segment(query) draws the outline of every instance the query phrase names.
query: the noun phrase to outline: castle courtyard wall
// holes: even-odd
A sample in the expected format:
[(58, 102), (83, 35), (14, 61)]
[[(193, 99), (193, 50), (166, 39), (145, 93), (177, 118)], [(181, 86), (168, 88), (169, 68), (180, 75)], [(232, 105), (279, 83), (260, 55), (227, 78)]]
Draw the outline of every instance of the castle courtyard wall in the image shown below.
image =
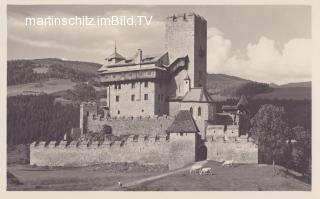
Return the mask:
[(226, 141), (224, 137), (207, 137), (207, 142), (206, 140), (205, 145), (207, 148), (207, 159), (210, 160), (219, 161), (232, 160), (232, 158), (235, 163), (258, 163), (258, 149), (257, 145), (252, 142), (247, 140), (247, 138), (240, 138), (242, 137), (234, 138), (230, 138)]
[(108, 125), (112, 127), (112, 134), (117, 135), (127, 135), (131, 134), (146, 135), (154, 136), (159, 135), (166, 135), (166, 129), (173, 123), (174, 117), (165, 116), (159, 117), (151, 117), (129, 118), (131, 117), (123, 118), (108, 118), (110, 119), (102, 118), (94, 118), (90, 115), (88, 118), (88, 131), (96, 132), (100, 132), (104, 125)]
[(136, 162), (140, 164), (153, 164), (168, 165), (169, 159), (169, 141), (164, 139), (160, 140), (151, 139), (151, 140), (127, 141), (123, 143), (119, 141), (113, 143), (105, 142), (100, 145), (97, 143), (93, 143), (88, 146), (87, 143), (82, 143), (78, 144), (73, 141), (68, 147), (66, 142), (63, 142), (55, 146), (55, 142), (51, 142), (46, 146), (44, 142), (40, 142), (36, 147), (35, 143), (30, 145), (30, 165), (36, 164), (38, 166), (84, 166), (115, 162)]

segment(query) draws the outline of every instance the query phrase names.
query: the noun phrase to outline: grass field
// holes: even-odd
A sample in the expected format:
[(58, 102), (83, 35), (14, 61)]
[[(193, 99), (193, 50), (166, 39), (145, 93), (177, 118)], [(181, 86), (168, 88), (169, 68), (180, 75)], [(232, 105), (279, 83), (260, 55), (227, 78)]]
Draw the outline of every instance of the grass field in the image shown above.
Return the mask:
[(7, 89), (7, 96), (13, 96), (26, 94), (35, 93), (39, 93), (43, 92), (49, 94), (60, 91), (71, 89), (76, 83), (71, 81), (70, 79), (50, 79), (50, 80), (42, 82), (40, 86), (40, 83), (32, 83), (17, 85), (8, 86)]
[[(201, 176), (198, 174), (190, 174), (188, 170), (181, 172), (176, 172), (175, 174), (129, 187), (123, 187), (120, 190), (125, 191), (269, 191), (273, 190), (290, 191), (311, 191), (311, 186), (299, 180), (291, 174), (287, 174), (278, 167), (278, 174), (274, 176), (271, 165), (241, 164), (230, 167), (222, 167), (220, 163), (210, 161), (204, 166), (213, 168), (214, 175), (209, 175)], [(123, 166), (98, 165), (94, 166), (75, 168), (63, 168), (33, 167), (29, 165), (11, 164), (8, 167), (8, 171), (18, 179), (21, 184), (8, 183), (7, 189), (10, 190), (106, 190), (119, 190), (117, 182), (129, 183), (153, 176), (166, 173), (163, 171), (151, 171), (141, 167), (135, 167), (132, 169), (121, 169)]]
[(190, 174), (188, 171), (176, 174), (151, 182), (144, 183), (137, 186), (126, 189), (132, 191), (276, 191), (310, 191), (311, 186), (297, 179), (290, 174), (286, 175), (284, 171), (279, 167), (277, 168), (278, 174), (274, 176), (273, 173), (272, 166), (268, 165), (247, 164), (237, 165), (230, 167), (222, 167), (220, 163), (212, 161), (210, 161), (204, 166), (213, 168), (214, 175), (208, 175), (202, 176), (198, 174)]

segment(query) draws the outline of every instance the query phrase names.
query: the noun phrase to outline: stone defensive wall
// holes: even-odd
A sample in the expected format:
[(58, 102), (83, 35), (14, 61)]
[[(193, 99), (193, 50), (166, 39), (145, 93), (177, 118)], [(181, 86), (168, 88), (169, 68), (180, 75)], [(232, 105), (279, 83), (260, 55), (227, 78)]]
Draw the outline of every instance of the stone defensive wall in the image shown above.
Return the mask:
[(162, 165), (169, 165), (169, 150), (170, 146), (168, 137), (164, 136), (159, 136), (155, 137), (151, 136), (131, 135), (125, 140), (119, 141), (91, 142), (93, 143), (83, 142), (78, 142), (74, 141), (70, 143), (63, 141), (59, 142), (52, 141), (48, 143), (44, 142), (35, 143), (35, 142), (30, 145), (30, 164), (40, 166), (84, 166), (115, 162), (136, 162), (143, 165), (153, 164)]
[(212, 160), (219, 161), (232, 160), (233, 158), (234, 163), (258, 163), (258, 147), (252, 140), (248, 140), (247, 136), (239, 136), (241, 137), (236, 136), (232, 137), (222, 136), (207, 136), (206, 139), (205, 145), (207, 148), (207, 159)]
[(88, 131), (99, 132), (103, 129), (103, 125), (107, 125), (111, 126), (112, 130), (112, 134), (117, 136), (122, 135), (130, 135), (134, 134), (155, 136), (158, 135), (165, 135), (167, 128), (171, 125), (174, 120), (174, 117), (168, 116), (156, 116), (134, 117), (122, 117), (104, 118), (96, 117), (91, 114), (88, 116), (87, 125)]

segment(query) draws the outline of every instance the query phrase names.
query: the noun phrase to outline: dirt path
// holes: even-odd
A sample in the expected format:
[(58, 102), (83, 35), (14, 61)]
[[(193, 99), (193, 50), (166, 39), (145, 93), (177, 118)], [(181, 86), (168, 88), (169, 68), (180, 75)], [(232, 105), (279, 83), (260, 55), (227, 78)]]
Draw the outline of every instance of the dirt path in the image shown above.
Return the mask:
[(105, 187), (107, 188), (103, 190), (116, 191), (120, 191), (123, 189), (138, 185), (146, 182), (151, 181), (157, 180), (161, 178), (165, 177), (182, 172), (190, 170), (190, 168), (194, 165), (200, 165), (202, 166), (206, 164), (207, 162), (207, 160), (203, 160), (205, 161), (200, 161), (188, 166), (178, 169), (162, 174), (155, 176), (144, 178), (143, 178), (139, 180), (123, 183), (121, 188), (118, 184), (116, 185)]

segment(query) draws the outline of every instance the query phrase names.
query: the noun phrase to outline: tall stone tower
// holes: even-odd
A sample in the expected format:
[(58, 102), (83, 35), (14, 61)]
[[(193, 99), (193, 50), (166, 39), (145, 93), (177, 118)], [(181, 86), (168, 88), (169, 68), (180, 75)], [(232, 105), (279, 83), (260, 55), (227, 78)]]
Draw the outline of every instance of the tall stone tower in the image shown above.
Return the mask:
[(206, 20), (202, 17), (194, 13), (183, 13), (167, 17), (166, 22), (166, 40), (165, 47), (169, 54), (170, 63), (172, 63), (176, 58), (188, 55), (189, 61), (188, 70), (188, 74), (190, 78), (191, 87), (206, 87), (207, 55), (207, 24)]

